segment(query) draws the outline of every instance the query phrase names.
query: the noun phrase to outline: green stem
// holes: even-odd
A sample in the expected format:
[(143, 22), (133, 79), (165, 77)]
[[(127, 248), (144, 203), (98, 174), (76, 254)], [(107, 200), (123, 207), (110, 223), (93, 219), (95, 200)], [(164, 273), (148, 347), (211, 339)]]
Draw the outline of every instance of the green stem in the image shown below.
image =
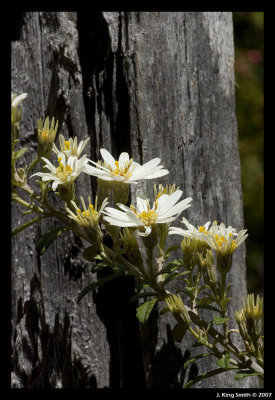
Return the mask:
[(37, 165), (40, 160), (40, 157), (38, 157), (34, 159), (30, 165), (27, 170), (27, 174), (26, 172), (27, 176), (31, 170)]
[(196, 383), (202, 380), (221, 373), (226, 372), (229, 370), (240, 369), (237, 367), (228, 367), (227, 369), (219, 368), (202, 374), (196, 378), (195, 378), (187, 383), (183, 388), (188, 388), (195, 384)]

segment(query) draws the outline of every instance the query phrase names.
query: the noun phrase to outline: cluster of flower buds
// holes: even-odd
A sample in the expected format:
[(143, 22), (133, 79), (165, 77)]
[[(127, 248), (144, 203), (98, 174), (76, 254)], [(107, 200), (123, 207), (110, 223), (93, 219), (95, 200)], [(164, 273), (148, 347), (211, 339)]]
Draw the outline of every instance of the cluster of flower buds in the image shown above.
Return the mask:
[(262, 329), (263, 307), (263, 299), (258, 294), (255, 300), (254, 293), (247, 295), (246, 299), (243, 299), (243, 307), (239, 310), (235, 312), (235, 318), (238, 324), (241, 336), (243, 337), (244, 341), (247, 351), (254, 353), (259, 347), (261, 340)]

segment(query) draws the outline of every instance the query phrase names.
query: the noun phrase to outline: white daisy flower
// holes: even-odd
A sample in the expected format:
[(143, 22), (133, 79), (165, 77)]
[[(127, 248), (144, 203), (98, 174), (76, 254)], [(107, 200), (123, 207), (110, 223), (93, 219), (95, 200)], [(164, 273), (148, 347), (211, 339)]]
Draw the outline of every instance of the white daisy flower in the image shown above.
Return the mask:
[(99, 211), (97, 210), (98, 206), (97, 198), (96, 197), (95, 204), (95, 205), (92, 204), (90, 196), (88, 196), (88, 200), (89, 204), (87, 208), (86, 206), (83, 198), (81, 195), (80, 199), (82, 204), (83, 210), (83, 211), (78, 207), (74, 201), (70, 201), (74, 207), (76, 211), (76, 213), (75, 213), (67, 207), (66, 208), (66, 209), (68, 213), (68, 217), (72, 219), (80, 225), (84, 226), (85, 227), (96, 227), (99, 221), (101, 215), (108, 202), (108, 198), (107, 198), (103, 201)]
[(177, 203), (183, 192), (179, 189), (170, 195), (164, 194), (159, 197), (153, 204), (152, 208), (150, 208), (149, 200), (142, 195), (137, 196), (137, 208), (131, 205), (130, 208), (123, 204), (118, 203), (117, 205), (122, 211), (109, 207), (107, 207), (103, 213), (107, 215), (103, 218), (112, 225), (123, 227), (136, 227), (142, 231), (137, 233), (141, 236), (148, 236), (151, 232), (153, 224), (160, 224), (169, 223), (177, 218), (182, 211), (190, 207), (192, 198), (187, 198)]
[(202, 226), (198, 226), (198, 228), (197, 228), (188, 222), (186, 218), (183, 217), (181, 222), (187, 227), (187, 230), (177, 227), (173, 227), (169, 228), (169, 234), (176, 234), (180, 235), (184, 237), (188, 237), (193, 239), (205, 241), (205, 236), (211, 223), (212, 222), (208, 221)]
[(42, 179), (42, 181), (53, 181), (52, 186), (53, 191), (57, 190), (58, 185), (70, 185), (80, 174), (84, 169), (87, 162), (86, 154), (79, 160), (73, 156), (66, 159), (65, 154), (59, 152), (58, 160), (59, 166), (55, 167), (47, 158), (41, 157), (45, 163), (45, 167), (49, 169), (50, 172), (37, 172), (31, 176), (40, 176)]
[(199, 226), (197, 230), (193, 225), (192, 225), (183, 217), (182, 222), (189, 229), (185, 230), (181, 228), (173, 227), (169, 228), (169, 234), (178, 234), (185, 237), (189, 237), (194, 239), (203, 241), (209, 245), (213, 250), (222, 255), (231, 254), (241, 245), (248, 235), (244, 233), (248, 230), (242, 230), (237, 234), (235, 229), (230, 226), (226, 228), (224, 224), (217, 225), (216, 221), (213, 222), (211, 227), (209, 229), (210, 221), (206, 222), (203, 226)]
[(89, 140), (89, 138), (85, 139), (86, 140), (81, 140), (79, 144), (78, 143), (77, 137), (73, 138), (69, 138), (69, 139), (70, 140), (66, 141), (63, 135), (59, 133), (59, 139), (60, 149), (59, 151), (57, 147), (54, 143), (53, 148), (53, 150), (59, 157), (60, 153), (64, 153), (66, 156), (68, 158), (72, 156), (79, 158), (81, 154), (86, 146)]
[(141, 165), (129, 158), (129, 154), (126, 152), (121, 153), (117, 162), (110, 153), (105, 149), (100, 149), (101, 155), (104, 161), (102, 165), (90, 160), (88, 161), (92, 163), (97, 166), (95, 167), (88, 165), (84, 168), (86, 173), (97, 177), (102, 180), (111, 181), (120, 181), (124, 183), (136, 183), (140, 179), (152, 179), (160, 177), (168, 174), (170, 172), (166, 169), (163, 169), (163, 166), (158, 164), (162, 161), (158, 158), (155, 158), (141, 166)]
[(217, 225), (217, 221), (214, 221), (207, 235), (205, 235), (205, 240), (209, 245), (217, 254), (224, 255), (232, 254), (244, 241), (248, 237), (247, 230), (241, 230), (238, 234), (235, 229), (230, 226), (226, 228), (224, 224)]

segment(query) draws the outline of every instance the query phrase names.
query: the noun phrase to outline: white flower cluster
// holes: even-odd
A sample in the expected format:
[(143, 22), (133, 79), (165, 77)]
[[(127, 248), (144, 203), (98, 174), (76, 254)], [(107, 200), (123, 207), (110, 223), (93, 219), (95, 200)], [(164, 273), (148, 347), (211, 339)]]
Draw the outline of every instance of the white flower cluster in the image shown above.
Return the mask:
[[(52, 181), (52, 188), (55, 192), (59, 185), (70, 185), (82, 172), (96, 177), (100, 180), (115, 184), (119, 182), (126, 185), (131, 184), (135, 184), (142, 179), (155, 179), (166, 175), (170, 172), (162, 167), (160, 158), (155, 158), (142, 165), (130, 159), (128, 152), (121, 153), (118, 160), (115, 160), (113, 156), (105, 149), (99, 149), (104, 163), (97, 163), (87, 158), (86, 154), (79, 158), (87, 144), (89, 139), (81, 141), (78, 146), (77, 138), (66, 140), (60, 133), (59, 138), (60, 149), (53, 143), (53, 151), (56, 155), (58, 160), (58, 166), (54, 166), (47, 158), (41, 157), (44, 163), (44, 167), (50, 171), (44, 172), (38, 172), (32, 175), (41, 177), (43, 182)], [(107, 203), (106, 198), (103, 203), (104, 205), (99, 212), (105, 214), (104, 220), (113, 225), (121, 227), (133, 227), (138, 228), (139, 235), (144, 236), (148, 236), (152, 229), (152, 225), (159, 224), (169, 223), (177, 218), (181, 212), (190, 206), (191, 198), (189, 197), (179, 202), (178, 201), (182, 195), (182, 190), (176, 190), (171, 194), (160, 193), (151, 208), (147, 198), (142, 195), (137, 196), (136, 203), (136, 208), (132, 205), (129, 207), (117, 202), (117, 206), (123, 211), (110, 207), (105, 208)], [(71, 202), (76, 211), (76, 216), (71, 210), (67, 209), (69, 216), (79, 223), (84, 224), (83, 219), (75, 202)]]
[(235, 229), (230, 226), (226, 228), (222, 222), (219, 226), (215, 220), (210, 227), (211, 221), (206, 222), (203, 226), (196, 228), (188, 222), (186, 218), (182, 218), (182, 223), (189, 229), (185, 230), (177, 227), (171, 227), (169, 230), (169, 234), (177, 234), (182, 236), (187, 237), (204, 242), (212, 248), (216, 252), (220, 254), (232, 254), (244, 241), (247, 237), (246, 230), (241, 230), (238, 234)]
[[(142, 165), (134, 161), (127, 152), (121, 153), (117, 161), (106, 149), (99, 149), (103, 162), (95, 162), (87, 158), (86, 154), (79, 158), (88, 143), (89, 139), (83, 140), (78, 144), (77, 138), (66, 140), (60, 133), (59, 138), (60, 150), (54, 143), (52, 151), (56, 154), (59, 166), (54, 166), (46, 157), (41, 157), (45, 164), (44, 166), (50, 172), (38, 172), (33, 175), (41, 177), (43, 181), (52, 181), (52, 189), (56, 191), (59, 185), (70, 185), (82, 172), (96, 177), (100, 181), (106, 181), (110, 184), (135, 184), (142, 179), (155, 179), (166, 175), (170, 172), (162, 167), (160, 158), (155, 158)], [(141, 194), (136, 197), (136, 206), (117, 203), (118, 208), (106, 207), (107, 199), (103, 202), (99, 215), (104, 214), (103, 219), (110, 224), (119, 227), (130, 227), (137, 228), (138, 235), (147, 237), (151, 232), (154, 224), (169, 224), (173, 221), (186, 209), (191, 205), (192, 198), (187, 198), (178, 202), (183, 192), (176, 188), (172, 193), (159, 192), (152, 206), (147, 198)], [(232, 227), (225, 228), (224, 224), (218, 225), (209, 221), (195, 229), (184, 217), (182, 221), (188, 229), (173, 227), (169, 228), (169, 234), (176, 234), (205, 242), (214, 250), (223, 253), (233, 252), (247, 237), (246, 230), (241, 230), (238, 235)], [(74, 218), (79, 223), (84, 223), (74, 200), (72, 205), (76, 210), (76, 215), (67, 209), (70, 218)]]

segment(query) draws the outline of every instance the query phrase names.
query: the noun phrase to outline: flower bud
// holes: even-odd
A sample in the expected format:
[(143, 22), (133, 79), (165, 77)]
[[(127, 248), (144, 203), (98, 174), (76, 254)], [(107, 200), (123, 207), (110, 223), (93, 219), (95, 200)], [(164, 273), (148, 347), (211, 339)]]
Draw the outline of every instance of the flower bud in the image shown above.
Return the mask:
[(105, 180), (104, 180), (97, 178), (97, 190), (96, 195), (98, 198), (98, 204), (101, 205), (105, 198), (109, 198), (112, 190), (112, 182)]
[(199, 260), (203, 274), (206, 284), (207, 284), (211, 285), (216, 284), (217, 280), (216, 269), (215, 267), (213, 254), (211, 250), (207, 250), (206, 252), (206, 256), (203, 258), (201, 254), (199, 254)]
[(53, 119), (52, 117), (51, 127), (49, 124), (49, 117), (47, 117), (43, 126), (43, 122), (41, 118), (39, 118), (38, 123), (37, 133), (38, 141), (38, 156), (40, 157), (44, 157), (48, 159), (52, 158), (51, 157), (52, 150), (58, 127), (58, 122), (57, 120), (55, 125), (54, 117)]
[(181, 295), (172, 295), (165, 299), (167, 305), (169, 309), (174, 315), (177, 320), (181, 318), (184, 322), (189, 323), (191, 322), (191, 319), (184, 305), (180, 296)]
[(119, 181), (115, 182), (114, 180), (113, 185), (113, 200), (115, 204), (118, 203), (127, 204), (129, 199), (129, 184), (127, 183), (121, 182)]
[(126, 227), (127, 228), (124, 228), (122, 233), (120, 233), (120, 241), (122, 245), (122, 247), (126, 254), (130, 262), (134, 265), (138, 267), (143, 265), (143, 260), (135, 234), (130, 229)]

